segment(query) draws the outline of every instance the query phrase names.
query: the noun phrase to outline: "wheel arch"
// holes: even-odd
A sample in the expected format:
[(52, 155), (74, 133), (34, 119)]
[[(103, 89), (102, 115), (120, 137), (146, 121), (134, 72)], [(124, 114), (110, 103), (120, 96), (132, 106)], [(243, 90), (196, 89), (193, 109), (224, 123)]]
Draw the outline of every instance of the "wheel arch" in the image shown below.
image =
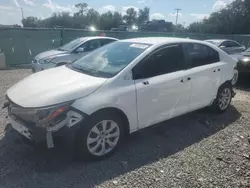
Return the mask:
[(121, 109), (114, 107), (105, 107), (107, 108), (103, 108), (96, 111), (89, 115), (92, 116), (98, 113), (102, 113), (107, 112), (112, 113), (117, 115), (121, 118), (124, 123), (124, 125), (125, 135), (129, 135), (130, 131), (130, 127), (129, 120), (127, 116)]

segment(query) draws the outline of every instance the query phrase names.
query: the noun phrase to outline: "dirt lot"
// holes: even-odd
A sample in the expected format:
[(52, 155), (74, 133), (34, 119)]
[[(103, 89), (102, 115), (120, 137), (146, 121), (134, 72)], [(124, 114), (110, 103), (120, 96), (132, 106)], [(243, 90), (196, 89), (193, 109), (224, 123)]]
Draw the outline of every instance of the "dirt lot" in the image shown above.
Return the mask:
[[(228, 188), (245, 187), (250, 187), (250, 88), (250, 80), (248, 77), (248, 81), (240, 83), (241, 89), (236, 89), (237, 95), (233, 100), (232, 105), (226, 113), (218, 115), (210, 113), (204, 110), (186, 115), (141, 131), (130, 136), (116, 155), (104, 161), (93, 163), (76, 161), (71, 153), (69, 148), (63, 147), (52, 150), (34, 150), (33, 148), (22, 143), (18, 135), (11, 131), (4, 132), (7, 123), (5, 118), (6, 114), (6, 110), (0, 111), (0, 187), (8, 188), (17, 187), (31, 188), (46, 187), (52, 188), (63, 187), (77, 188), (94, 187), (158, 187), (188, 187), (192, 188), (197, 187), (224, 187)], [(19, 80), (32, 73), (28, 70), (9, 70), (7, 71), (0, 71), (0, 105), (4, 100), (4, 95), (7, 89)]]

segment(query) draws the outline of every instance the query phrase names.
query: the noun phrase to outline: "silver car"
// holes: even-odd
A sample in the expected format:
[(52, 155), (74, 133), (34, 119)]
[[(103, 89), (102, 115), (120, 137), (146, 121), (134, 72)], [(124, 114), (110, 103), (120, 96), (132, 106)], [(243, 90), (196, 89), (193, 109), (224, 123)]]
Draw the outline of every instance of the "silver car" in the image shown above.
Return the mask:
[(105, 37), (82, 37), (84, 38), (79, 38), (72, 41), (64, 45), (59, 48), (41, 53), (36, 56), (32, 62), (32, 71), (35, 72), (41, 71), (46, 69), (55, 67), (67, 64), (72, 62), (86, 55), (92, 51), (98, 48), (107, 44), (119, 40), (115, 38)]
[(221, 49), (227, 53), (231, 55), (232, 54), (240, 53), (246, 50), (246, 47), (241, 45), (237, 42), (232, 40), (222, 39), (212, 39), (208, 40), (205, 40), (208, 42), (213, 44), (217, 46)]

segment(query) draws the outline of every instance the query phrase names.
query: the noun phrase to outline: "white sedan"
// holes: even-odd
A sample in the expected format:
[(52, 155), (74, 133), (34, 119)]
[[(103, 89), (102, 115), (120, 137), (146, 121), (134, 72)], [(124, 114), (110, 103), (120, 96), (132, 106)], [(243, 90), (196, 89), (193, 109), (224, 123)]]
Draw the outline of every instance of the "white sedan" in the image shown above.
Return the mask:
[(114, 42), (98, 49), (86, 56), (69, 65), (47, 70), (31, 75), (10, 88), (7, 92), (7, 98), (9, 102), (9, 115), (13, 128), (28, 139), (37, 142), (46, 141), (48, 147), (54, 147), (54, 138), (56, 134), (64, 130), (67, 137), (72, 130), (75, 137), (75, 146), (78, 154), (84, 158), (97, 159), (102, 159), (114, 153), (126, 135), (152, 125), (210, 105), (217, 112), (223, 112), (227, 110), (234, 95), (231, 82), (236, 64), (235, 60), (214, 45), (200, 41), (187, 39), (169, 38), (135, 38)]

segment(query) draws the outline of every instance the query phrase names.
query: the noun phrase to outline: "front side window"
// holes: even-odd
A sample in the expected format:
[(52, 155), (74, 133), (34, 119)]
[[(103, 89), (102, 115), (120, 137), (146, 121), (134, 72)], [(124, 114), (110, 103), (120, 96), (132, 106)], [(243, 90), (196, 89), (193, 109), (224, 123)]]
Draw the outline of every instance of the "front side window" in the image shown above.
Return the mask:
[(72, 51), (73, 50), (79, 45), (83, 42), (85, 41), (81, 39), (76, 39), (60, 47), (59, 50), (64, 51)]
[(192, 67), (196, 67), (210, 64), (215, 63), (220, 61), (219, 54), (217, 51), (208, 46), (201, 44), (186, 44), (184, 45), (186, 50), (187, 56), (189, 58), (190, 62), (190, 66)]
[(96, 40), (91, 40), (84, 43), (77, 48), (83, 48), (84, 50), (84, 52), (90, 52), (100, 47), (101, 46), (100, 44), (100, 40), (98, 39), (94, 39)]
[(118, 41), (104, 46), (94, 51), (88, 55), (81, 58), (70, 65), (68, 66), (71, 68), (83, 73), (94, 76), (98, 77), (102, 77), (109, 78), (114, 76), (117, 74), (128, 65), (141, 54), (147, 49), (150, 47), (150, 44), (146, 44), (127, 42), (122, 42)]
[(160, 50), (156, 52), (139, 64), (133, 69), (133, 75), (134, 79), (140, 79), (153, 77), (173, 72), (181, 70), (183, 68), (182, 63), (183, 65), (183, 55), (182, 48), (178, 45), (173, 45), (175, 46), (170, 46)]

